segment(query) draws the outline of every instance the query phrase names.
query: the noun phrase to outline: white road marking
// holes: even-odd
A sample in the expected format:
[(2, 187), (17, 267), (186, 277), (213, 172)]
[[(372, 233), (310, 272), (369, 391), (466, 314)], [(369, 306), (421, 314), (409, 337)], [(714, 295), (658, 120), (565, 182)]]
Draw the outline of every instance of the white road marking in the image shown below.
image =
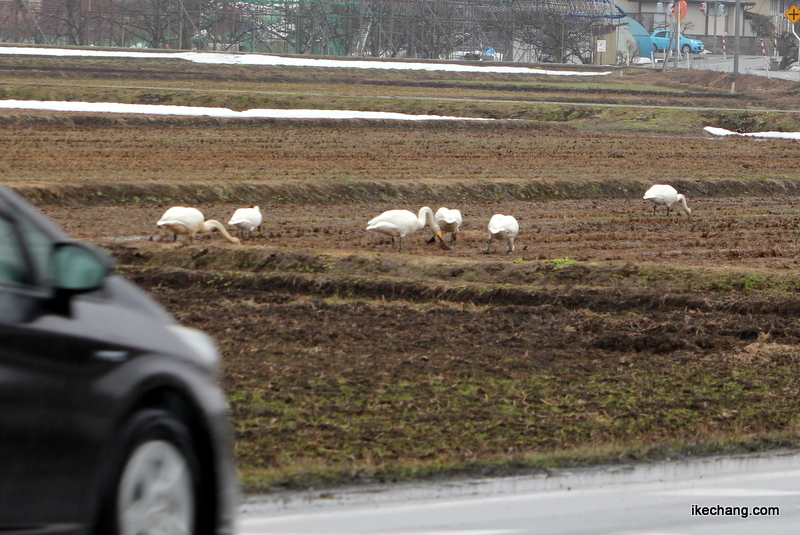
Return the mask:
[(708, 487), (704, 488), (691, 488), (667, 491), (656, 492), (655, 495), (682, 496), (724, 497), (763, 497), (768, 496), (772, 497), (783, 496), (795, 496), (800, 495), (800, 491), (790, 490), (766, 489), (728, 488), (715, 488)]

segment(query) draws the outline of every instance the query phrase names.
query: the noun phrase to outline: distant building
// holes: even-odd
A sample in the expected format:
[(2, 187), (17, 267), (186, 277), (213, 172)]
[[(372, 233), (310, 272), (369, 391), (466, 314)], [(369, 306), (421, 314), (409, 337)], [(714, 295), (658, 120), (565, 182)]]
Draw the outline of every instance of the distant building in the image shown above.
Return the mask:
[[(760, 54), (760, 38), (765, 38), (765, 43), (771, 53), (778, 35), (790, 30), (790, 23), (784, 14), (797, 0), (741, 0), (741, 5), (744, 13), (741, 22), (740, 35), (742, 39), (740, 49), (745, 53)], [(703, 40), (708, 52), (721, 52), (721, 36), (727, 36), (729, 51), (731, 40), (734, 35), (735, 0), (713, 0), (706, 2), (699, 0), (687, 0), (687, 12), (681, 24), (681, 30), (687, 36)], [(616, 0), (616, 4), (627, 13), (629, 17), (637, 21), (650, 32), (667, 28), (670, 18), (670, 3), (651, 0)], [(762, 15), (769, 18), (776, 30), (775, 34), (766, 36), (755, 35), (750, 22), (753, 14)], [(703, 14), (701, 8), (705, 4), (708, 14)]]

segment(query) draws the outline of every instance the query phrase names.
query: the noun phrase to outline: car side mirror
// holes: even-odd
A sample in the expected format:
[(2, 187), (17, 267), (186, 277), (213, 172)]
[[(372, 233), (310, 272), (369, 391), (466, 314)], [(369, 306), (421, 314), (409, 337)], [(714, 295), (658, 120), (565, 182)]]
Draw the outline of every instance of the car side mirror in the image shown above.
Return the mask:
[(54, 285), (57, 291), (61, 293), (73, 294), (93, 291), (103, 286), (105, 279), (110, 272), (112, 265), (110, 259), (103, 253), (85, 244), (72, 242), (55, 244), (51, 258), (51, 272), (54, 278)]

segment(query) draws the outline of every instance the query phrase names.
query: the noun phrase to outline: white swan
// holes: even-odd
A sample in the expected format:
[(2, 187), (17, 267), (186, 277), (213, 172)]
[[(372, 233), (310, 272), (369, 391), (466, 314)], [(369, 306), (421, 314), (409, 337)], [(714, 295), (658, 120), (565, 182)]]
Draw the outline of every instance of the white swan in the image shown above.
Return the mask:
[(666, 205), (667, 209), (668, 216), (672, 207), (676, 203), (680, 203), (684, 212), (689, 216), (692, 211), (688, 208), (684, 194), (678, 194), (675, 188), (669, 185), (654, 185), (644, 194), (643, 199), (653, 202), (653, 213), (656, 214), (657, 205)]
[[(452, 246), (456, 241), (458, 232), (463, 221), (461, 212), (456, 209), (449, 209), (445, 207), (440, 207), (435, 214), (434, 218), (437, 224), (443, 232), (451, 232), (450, 243)], [(432, 237), (427, 243), (433, 243), (436, 237)]]
[(216, 229), (224, 236), (227, 241), (237, 244), (241, 242), (239, 239), (230, 235), (225, 228), (219, 221), (210, 219), (205, 221), (202, 213), (197, 208), (176, 206), (167, 210), (156, 225), (160, 228), (164, 227), (173, 232), (175, 241), (178, 235), (188, 235), (190, 242), (193, 242), (193, 239), (196, 234), (207, 233)]
[(259, 206), (255, 206), (251, 208), (240, 208), (235, 211), (228, 224), (235, 227), (239, 230), (240, 239), (245, 231), (250, 239), (253, 230), (257, 228), (261, 231), (262, 215)]
[(409, 210), (402, 210), (398, 209), (386, 211), (369, 221), (366, 230), (371, 231), (375, 231), (391, 237), (392, 241), (392, 247), (395, 248), (395, 238), (399, 238), (399, 249), (403, 250), (403, 238), (423, 228), (427, 225), (430, 226), (435, 238), (438, 237), (443, 248), (447, 248), (442, 239), (442, 232), (435, 220), (433, 212), (431, 208), (426, 206), (421, 208), (417, 216)]
[(502, 241), (506, 241), (508, 245), (506, 253), (508, 254), (514, 251), (515, 246), (514, 241), (519, 231), (519, 226), (517, 221), (514, 217), (500, 214), (494, 214), (490, 220), (488, 227), (490, 236), (487, 248), (487, 253), (489, 253), (493, 239), (497, 239)]

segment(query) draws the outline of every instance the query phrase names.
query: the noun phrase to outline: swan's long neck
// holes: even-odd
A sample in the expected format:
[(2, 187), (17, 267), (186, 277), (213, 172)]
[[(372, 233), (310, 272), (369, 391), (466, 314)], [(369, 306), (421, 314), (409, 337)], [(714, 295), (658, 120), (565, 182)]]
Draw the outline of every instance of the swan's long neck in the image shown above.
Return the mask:
[(426, 206), (421, 208), (418, 215), (418, 220), (422, 226), (419, 228), (424, 228), (427, 224), (431, 229), (435, 235), (440, 236), (442, 232), (439, 226), (436, 222), (432, 209)]
[(434, 220), (434, 215), (432, 209), (426, 206), (420, 209), (418, 215), (418, 220), (423, 227), (427, 224)]
[(216, 220), (211, 219), (204, 222), (202, 231), (200, 232), (205, 233), (210, 232), (214, 229), (218, 230), (224, 237), (228, 241), (231, 243), (237, 244), (241, 243), (239, 239), (230, 235), (225, 228), (220, 222)]
[(681, 202), (683, 209), (686, 213), (687, 215), (691, 214), (691, 210), (687, 205), (685, 197), (683, 194), (679, 194), (677, 198), (679, 202)]

